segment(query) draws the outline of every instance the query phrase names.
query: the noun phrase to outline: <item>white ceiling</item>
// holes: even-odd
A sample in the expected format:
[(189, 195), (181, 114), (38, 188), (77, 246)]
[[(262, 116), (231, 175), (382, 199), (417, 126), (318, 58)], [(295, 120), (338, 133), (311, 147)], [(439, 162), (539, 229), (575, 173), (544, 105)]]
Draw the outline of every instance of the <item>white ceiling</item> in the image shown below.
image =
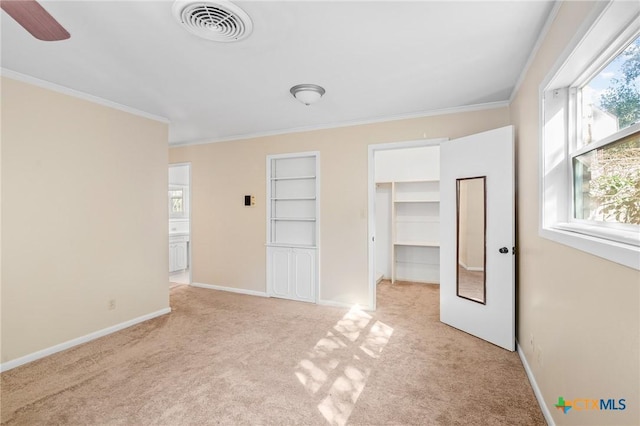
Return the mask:
[[(4, 68), (169, 119), (171, 144), (226, 139), (422, 114), (443, 109), (508, 101), (554, 3), (549, 1), (477, 1), (463, 2), (433, 1), (342, 1), (320, 2), (296, 1), (234, 1), (251, 16), (254, 28), (251, 37), (236, 43), (219, 43), (198, 38), (181, 27), (172, 15), (172, 1), (42, 1), (45, 7), (71, 34), (69, 41), (51, 42), (37, 41), (4, 12), (1, 19), (1, 64)], [(317, 104), (307, 107), (292, 98), (288, 89), (299, 82), (322, 85), (327, 93)]]

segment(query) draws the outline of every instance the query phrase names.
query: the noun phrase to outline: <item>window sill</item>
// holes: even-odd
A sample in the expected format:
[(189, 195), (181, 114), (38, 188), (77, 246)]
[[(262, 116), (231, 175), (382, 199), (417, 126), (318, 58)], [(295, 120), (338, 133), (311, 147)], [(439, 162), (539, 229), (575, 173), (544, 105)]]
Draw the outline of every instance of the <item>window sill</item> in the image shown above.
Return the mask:
[[(591, 254), (628, 267), (636, 270), (640, 270), (640, 247), (637, 246), (638, 236), (628, 232), (620, 232), (598, 229), (594, 231), (593, 227), (568, 223), (559, 223), (552, 227), (545, 227), (540, 230), (540, 235), (545, 238)], [(616, 234), (625, 234), (625, 237), (632, 243), (625, 243), (618, 241), (614, 241), (608, 238), (613, 238), (620, 239), (620, 235)], [(593, 232), (597, 232), (604, 236), (595, 236)]]

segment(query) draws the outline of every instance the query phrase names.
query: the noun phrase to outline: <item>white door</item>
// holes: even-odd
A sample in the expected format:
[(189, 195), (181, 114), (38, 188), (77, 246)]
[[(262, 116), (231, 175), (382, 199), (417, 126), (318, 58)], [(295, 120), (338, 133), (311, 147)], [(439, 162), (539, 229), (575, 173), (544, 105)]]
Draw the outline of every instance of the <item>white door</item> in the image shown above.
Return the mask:
[[(441, 143), (441, 210), (440, 319), (447, 324), (511, 351), (515, 350), (515, 312), (514, 257), (513, 252), (515, 244), (513, 125)], [(458, 186), (472, 177), (484, 183), (485, 257), (484, 267), (461, 269), (464, 264), (457, 244), (460, 230)], [(458, 288), (458, 276), (466, 274), (468, 269), (475, 273), (483, 270), (485, 279), (484, 296), (474, 297), (461, 297), (462, 288)], [(484, 213), (477, 209), (468, 213), (471, 218)]]
[(270, 289), (269, 294), (275, 297), (285, 298), (289, 298), (292, 292), (291, 283), (291, 248), (269, 247), (267, 248), (268, 260), (268, 269), (267, 273), (269, 277)]
[(187, 267), (187, 242), (180, 242), (176, 244), (176, 270), (185, 270)]
[(291, 263), (293, 279), (294, 293), (292, 299), (297, 300), (311, 302), (315, 302), (315, 296), (314, 292), (315, 286), (315, 249), (302, 249), (296, 248), (291, 250)]
[(169, 246), (169, 272), (174, 272), (178, 270), (177, 261), (177, 244), (175, 243), (170, 243)]

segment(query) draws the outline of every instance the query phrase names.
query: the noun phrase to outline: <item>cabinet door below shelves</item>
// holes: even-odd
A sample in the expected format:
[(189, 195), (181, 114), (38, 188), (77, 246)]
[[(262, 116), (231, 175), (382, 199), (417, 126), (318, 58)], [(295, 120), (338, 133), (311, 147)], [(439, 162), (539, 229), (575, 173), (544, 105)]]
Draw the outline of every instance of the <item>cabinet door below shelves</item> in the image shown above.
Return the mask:
[(314, 292), (315, 286), (315, 250), (301, 249), (292, 249), (291, 253), (292, 259), (292, 270), (294, 277), (294, 285), (295, 299), (298, 300), (311, 302), (315, 302)]
[(174, 272), (178, 270), (179, 271), (177, 257), (178, 259), (178, 251), (177, 244), (175, 243), (170, 243), (169, 246), (169, 268), (170, 272)]
[(291, 294), (290, 258), (290, 248), (273, 248), (271, 247), (267, 249), (269, 254), (269, 265), (268, 278), (271, 283), (271, 295), (275, 297), (286, 298)]
[(183, 270), (187, 268), (187, 242), (175, 242), (169, 244), (169, 271), (172, 272)]
[(315, 250), (311, 249), (280, 247), (267, 247), (268, 259), (268, 291), (270, 296), (300, 301), (315, 302), (316, 270)]
[(177, 270), (183, 270), (187, 268), (187, 242), (181, 242), (176, 244), (177, 248), (176, 253), (176, 264)]

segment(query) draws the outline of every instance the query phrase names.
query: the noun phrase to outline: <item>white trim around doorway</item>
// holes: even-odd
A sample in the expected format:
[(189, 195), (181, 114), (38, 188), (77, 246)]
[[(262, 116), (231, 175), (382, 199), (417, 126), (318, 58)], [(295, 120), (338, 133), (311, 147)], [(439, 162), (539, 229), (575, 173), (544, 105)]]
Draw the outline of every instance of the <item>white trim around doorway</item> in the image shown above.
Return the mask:
[(192, 162), (181, 162), (177, 163), (169, 163), (167, 168), (183, 166), (188, 166), (188, 189), (187, 193), (188, 209), (188, 218), (189, 224), (188, 228), (189, 232), (189, 241), (188, 260), (188, 264), (189, 286), (193, 283), (193, 272), (192, 253), (193, 249), (192, 220)]
[(411, 148), (438, 146), (449, 138), (435, 138), (431, 139), (375, 144), (368, 146), (368, 267), (369, 297), (369, 307), (371, 311), (376, 311), (376, 291), (377, 281), (375, 255), (375, 238), (376, 224), (375, 205), (376, 193), (375, 170), (375, 152), (380, 151)]

